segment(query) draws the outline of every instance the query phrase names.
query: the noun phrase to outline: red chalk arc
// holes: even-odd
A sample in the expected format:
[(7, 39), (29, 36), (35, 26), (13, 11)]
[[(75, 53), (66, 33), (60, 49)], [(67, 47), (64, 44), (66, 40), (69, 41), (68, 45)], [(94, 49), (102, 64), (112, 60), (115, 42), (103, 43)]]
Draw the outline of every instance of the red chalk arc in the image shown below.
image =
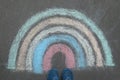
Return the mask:
[(43, 62), (43, 68), (45, 72), (46, 72), (51, 69), (52, 65), (51, 64), (52, 57), (58, 52), (60, 52), (65, 55), (65, 63), (67, 68), (75, 68), (75, 59), (73, 51), (66, 45), (61, 43), (58, 43), (51, 45), (47, 50), (44, 57)]

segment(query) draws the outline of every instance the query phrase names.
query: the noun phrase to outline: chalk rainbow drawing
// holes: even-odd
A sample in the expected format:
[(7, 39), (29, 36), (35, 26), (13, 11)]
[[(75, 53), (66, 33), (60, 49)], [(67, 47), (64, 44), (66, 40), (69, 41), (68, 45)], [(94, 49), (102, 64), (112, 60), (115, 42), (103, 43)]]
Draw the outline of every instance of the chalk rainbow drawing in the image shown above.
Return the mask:
[(9, 54), (8, 64), (7, 68), (19, 71), (21, 71), (25, 70), (40, 74), (44, 72), (45, 71), (46, 72), (51, 69), (52, 65), (51, 64), (51, 60), (54, 55), (59, 52), (60, 52), (65, 55), (65, 61), (66, 67), (71, 68), (83, 69), (91, 67), (97, 67), (112, 66), (110, 67), (115, 66), (114, 62), (113, 61), (111, 50), (105, 37), (103, 33), (96, 24), (82, 13), (76, 10), (67, 9), (61, 8), (51, 8), (53, 9), (48, 9), (45, 11), (38, 13), (27, 20), (27, 21), (21, 28), (18, 32), (11, 46)]

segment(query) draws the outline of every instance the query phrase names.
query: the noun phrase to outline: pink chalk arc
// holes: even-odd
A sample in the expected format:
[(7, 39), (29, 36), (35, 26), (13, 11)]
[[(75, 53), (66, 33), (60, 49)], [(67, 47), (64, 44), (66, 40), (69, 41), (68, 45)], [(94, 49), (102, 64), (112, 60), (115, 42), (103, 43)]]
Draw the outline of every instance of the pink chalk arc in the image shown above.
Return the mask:
[(70, 47), (65, 44), (61, 43), (58, 43), (51, 45), (47, 50), (44, 56), (43, 63), (43, 70), (46, 72), (50, 70), (52, 66), (51, 63), (52, 57), (58, 52), (60, 52), (65, 55), (65, 64), (67, 68), (75, 68), (75, 57), (73, 52)]

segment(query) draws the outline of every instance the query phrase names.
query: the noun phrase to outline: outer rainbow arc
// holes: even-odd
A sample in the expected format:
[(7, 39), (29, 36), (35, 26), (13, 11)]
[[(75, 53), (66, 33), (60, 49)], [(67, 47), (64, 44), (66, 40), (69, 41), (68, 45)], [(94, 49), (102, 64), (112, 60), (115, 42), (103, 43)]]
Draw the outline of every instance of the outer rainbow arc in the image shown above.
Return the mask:
[[(29, 19), (22, 27), (19, 31), (14, 40), (10, 49), (9, 57), (8, 61), (8, 65), (7, 68), (10, 69), (16, 69), (17, 67), (17, 70), (25, 70), (25, 57), (27, 53), (26, 53), (28, 46), (29, 45), (31, 41), (30, 41), (34, 36), (37, 32), (38, 32), (43, 28), (46, 26), (50, 25), (51, 24), (60, 24), (71, 25), (75, 27), (73, 28), (79, 29), (79, 30), (84, 32), (84, 33), (88, 38), (89, 40), (92, 44), (92, 46), (95, 51), (96, 59), (97, 59), (96, 62), (97, 62), (96, 66), (99, 67), (103, 67), (103, 65), (108, 66), (113, 66), (115, 65), (112, 59), (112, 55), (111, 50), (105, 37), (103, 34), (103, 32), (96, 26), (94, 22), (93, 22), (89, 19), (83, 14), (75, 10), (66, 9), (60, 8), (52, 8), (54, 9), (49, 9), (43, 12), (37, 14)], [(19, 54), (20, 56), (18, 58), (17, 65), (16, 67), (17, 54), (20, 44), (21, 41), (25, 35), (31, 27), (34, 24), (38, 21), (40, 21), (42, 19), (52, 16), (57, 16), (55, 15), (68, 16), (72, 17), (78, 20), (68, 19), (70, 18), (57, 17), (53, 18), (55, 17), (46, 20), (42, 22), (37, 26), (36, 27), (35, 31), (33, 27), (31, 30), (31, 33), (30, 31), (26, 37), (25, 36), (24, 42), (23, 42), (21, 47), (20, 50)], [(94, 32), (98, 39), (99, 39), (103, 49), (105, 57), (105, 63), (101, 62), (103, 61), (102, 54), (97, 41), (93, 34), (91, 33)], [(86, 26), (78, 21), (77, 20), (83, 21), (87, 26)], [(89, 30), (88, 29), (89, 26), (92, 31), (92, 32)], [(29, 34), (31, 38), (28, 38)], [(74, 25), (73, 23), (74, 21)], [(32, 31), (33, 29), (33, 33)], [(29, 56), (28, 54), (27, 56)], [(91, 53), (92, 55), (92, 52)]]

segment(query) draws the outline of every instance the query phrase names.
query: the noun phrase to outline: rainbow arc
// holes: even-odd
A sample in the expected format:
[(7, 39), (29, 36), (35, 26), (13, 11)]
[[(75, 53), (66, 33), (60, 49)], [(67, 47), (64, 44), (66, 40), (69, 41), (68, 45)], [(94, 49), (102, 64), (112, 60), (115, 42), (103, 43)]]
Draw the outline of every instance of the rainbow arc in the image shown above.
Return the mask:
[(11, 46), (9, 55), (8, 64), (7, 68), (10, 69), (21, 71), (25, 70), (40, 74), (44, 72), (45, 71), (46, 72), (51, 69), (52, 65), (51, 64), (51, 60), (54, 55), (59, 52), (60, 52), (65, 55), (65, 61), (66, 67), (71, 68), (83, 69), (91, 67), (94, 67), (115, 66), (114, 62), (113, 61), (111, 50), (105, 37), (103, 33), (99, 28), (100, 27), (96, 26), (94, 22), (88, 18), (82, 13), (76, 10), (67, 9), (59, 8), (51, 8), (53, 9), (48, 9), (45, 11), (38, 13), (27, 20), (27, 21), (21, 28), (18, 32)]

